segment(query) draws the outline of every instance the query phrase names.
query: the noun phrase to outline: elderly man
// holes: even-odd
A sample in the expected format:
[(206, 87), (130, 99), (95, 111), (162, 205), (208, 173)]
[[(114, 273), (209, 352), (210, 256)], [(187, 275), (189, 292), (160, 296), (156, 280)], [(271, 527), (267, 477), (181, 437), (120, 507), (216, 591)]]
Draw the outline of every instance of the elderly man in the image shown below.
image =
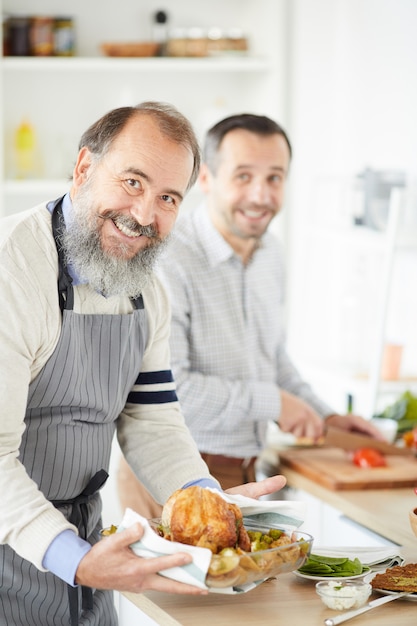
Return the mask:
[[(0, 397), (2, 402), (0, 437), (0, 492), (3, 500), (0, 521), (0, 555), (1, 565), (0, 604), (4, 624), (116, 626), (117, 620), (110, 590), (140, 591), (150, 589), (181, 593), (202, 593), (199, 589), (158, 576), (159, 571), (190, 562), (187, 553), (147, 560), (136, 557), (128, 546), (143, 535), (140, 525), (99, 542), (101, 503), (98, 491), (106, 478), (113, 436), (116, 429), (121, 448), (140, 479), (161, 504), (177, 489), (192, 484), (219, 486), (201, 458), (181, 415), (170, 369), (169, 346), (169, 304), (163, 288), (153, 273), (154, 263), (175, 222), (182, 199), (195, 180), (199, 169), (199, 148), (189, 122), (171, 106), (152, 102), (109, 111), (82, 135), (69, 194), (1, 221), (0, 233), (0, 291), (2, 304), (0, 318)], [(278, 476), (260, 486), (253, 484), (237, 490), (254, 498), (281, 487), (286, 480)]]

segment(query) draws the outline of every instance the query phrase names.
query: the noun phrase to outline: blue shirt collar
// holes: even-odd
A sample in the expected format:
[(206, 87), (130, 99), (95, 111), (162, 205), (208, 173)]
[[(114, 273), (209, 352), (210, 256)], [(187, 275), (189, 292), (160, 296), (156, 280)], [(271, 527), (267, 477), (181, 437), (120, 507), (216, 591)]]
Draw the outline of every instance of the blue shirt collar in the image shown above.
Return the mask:
[[(62, 209), (64, 222), (67, 228), (71, 224), (73, 213), (73, 207), (71, 199), (69, 192), (64, 195), (62, 202)], [(88, 282), (80, 279), (70, 262), (67, 267), (68, 272), (73, 282), (73, 286), (81, 284)], [(55, 204), (55, 201), (52, 201), (47, 204), (47, 209), (52, 213), (53, 208)]]

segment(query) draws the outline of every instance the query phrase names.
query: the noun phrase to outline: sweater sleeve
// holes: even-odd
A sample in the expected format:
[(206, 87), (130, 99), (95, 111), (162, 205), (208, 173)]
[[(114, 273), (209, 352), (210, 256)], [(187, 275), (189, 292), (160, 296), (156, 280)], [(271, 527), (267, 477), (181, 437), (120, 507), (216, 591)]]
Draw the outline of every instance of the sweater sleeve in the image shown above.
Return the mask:
[[(0, 517), (0, 542), (9, 545), (21, 556), (43, 571), (42, 560), (49, 545), (58, 534), (67, 529), (76, 530), (54, 506), (45, 498), (18, 459), (24, 424), (29, 382), (34, 378), (53, 350), (60, 330), (59, 314), (54, 313), (56, 306), (56, 278), (57, 272), (46, 235), (48, 228), (31, 221), (30, 226), (22, 228), (23, 234), (15, 237), (13, 246), (8, 240), (0, 245), (0, 289), (2, 304), (0, 308), (0, 469), (0, 490), (2, 501), (2, 513)], [(38, 273), (36, 269), (42, 263), (48, 266), (48, 271)]]
[(185, 423), (177, 397), (175, 385), (170, 368), (169, 334), (170, 330), (170, 305), (165, 291), (159, 281), (155, 279), (152, 290), (148, 290), (144, 298), (149, 324), (149, 339), (139, 377), (129, 396), (125, 409), (118, 421), (118, 437), (121, 448), (131, 466), (139, 478), (159, 503), (163, 504), (172, 492), (191, 482), (210, 478), (210, 474)]

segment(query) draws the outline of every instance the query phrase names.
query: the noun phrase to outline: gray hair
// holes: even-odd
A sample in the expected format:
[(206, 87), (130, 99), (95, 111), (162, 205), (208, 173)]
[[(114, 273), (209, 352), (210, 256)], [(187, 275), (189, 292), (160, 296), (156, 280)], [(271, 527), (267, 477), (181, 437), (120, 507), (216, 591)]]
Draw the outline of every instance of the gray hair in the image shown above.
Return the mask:
[(122, 107), (111, 110), (90, 126), (83, 134), (79, 143), (79, 149), (86, 147), (95, 157), (100, 158), (108, 151), (114, 140), (133, 116), (138, 115), (151, 115), (159, 126), (162, 133), (171, 140), (191, 150), (194, 160), (192, 173), (187, 186), (187, 192), (194, 184), (198, 176), (201, 160), (199, 144), (191, 124), (188, 119), (177, 110), (174, 106), (167, 103), (149, 101), (133, 106)]

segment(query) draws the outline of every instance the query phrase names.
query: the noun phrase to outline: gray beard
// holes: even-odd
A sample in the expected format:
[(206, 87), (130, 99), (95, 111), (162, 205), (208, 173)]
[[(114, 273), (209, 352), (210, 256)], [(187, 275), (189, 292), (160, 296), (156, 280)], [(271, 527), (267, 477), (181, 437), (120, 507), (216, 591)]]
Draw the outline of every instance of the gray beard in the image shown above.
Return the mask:
[(167, 242), (167, 238), (163, 240), (157, 235), (156, 230), (153, 226), (140, 227), (137, 223), (135, 228), (151, 238), (151, 243), (145, 248), (139, 251), (137, 255), (130, 259), (121, 258), (116, 254), (111, 256), (102, 250), (98, 229), (87, 218), (80, 219), (80, 215), (91, 215), (91, 211), (82, 206), (84, 198), (80, 198), (81, 203), (74, 202), (74, 207), (78, 206), (74, 213), (74, 219), (63, 235), (61, 241), (67, 263), (71, 263), (80, 280), (88, 282), (92, 288), (106, 296), (127, 296), (131, 298), (137, 298), (152, 278), (156, 261), (159, 257)]

